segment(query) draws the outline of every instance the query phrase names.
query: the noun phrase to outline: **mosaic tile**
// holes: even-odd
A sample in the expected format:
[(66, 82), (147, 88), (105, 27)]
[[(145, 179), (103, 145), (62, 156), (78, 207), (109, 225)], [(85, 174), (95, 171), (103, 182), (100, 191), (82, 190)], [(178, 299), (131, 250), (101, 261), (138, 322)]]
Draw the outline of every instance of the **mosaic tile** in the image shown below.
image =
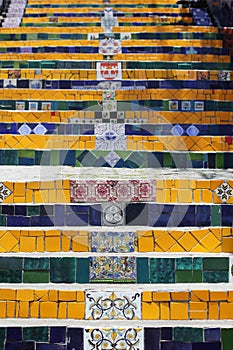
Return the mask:
[(126, 201), (130, 202), (149, 201), (155, 201), (156, 181), (145, 181), (135, 180), (123, 181), (113, 180), (101, 181), (91, 180), (83, 182), (71, 180), (71, 202), (107, 202), (105, 201), (114, 202), (122, 202)]
[(92, 232), (91, 243), (91, 248), (93, 252), (127, 252), (134, 252), (134, 242), (135, 236), (134, 232)]
[(5, 184), (1, 182), (0, 185), (0, 202), (2, 202), (11, 195), (12, 191), (11, 191), (4, 185)]
[(219, 187), (215, 189), (215, 191), (216, 195), (220, 198), (222, 202), (227, 202), (233, 195), (233, 190), (231, 186), (226, 182), (223, 182)]
[(115, 348), (120, 349), (131, 350), (129, 349), (136, 350), (143, 350), (143, 331), (141, 328), (119, 329), (112, 328), (95, 329), (86, 329), (84, 335), (84, 350), (94, 349), (98, 349), (100, 347), (109, 349), (113, 350)]
[(141, 315), (140, 294), (136, 293), (132, 293), (126, 292), (127, 293), (119, 292), (86, 292), (86, 319), (99, 320), (131, 320), (140, 319)]
[(106, 203), (102, 204), (102, 225), (105, 226), (124, 225), (125, 221), (124, 205), (122, 203), (114, 204), (104, 204)]

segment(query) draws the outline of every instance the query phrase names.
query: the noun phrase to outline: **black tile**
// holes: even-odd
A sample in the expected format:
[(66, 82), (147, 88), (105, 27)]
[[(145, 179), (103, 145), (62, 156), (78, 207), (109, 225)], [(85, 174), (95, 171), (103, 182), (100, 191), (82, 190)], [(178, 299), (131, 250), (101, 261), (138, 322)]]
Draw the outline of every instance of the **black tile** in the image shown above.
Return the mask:
[(53, 343), (65, 343), (66, 341), (66, 327), (51, 327), (50, 330), (50, 342)]
[(172, 340), (172, 330), (174, 330), (170, 327), (164, 327), (162, 328), (161, 329), (161, 340)]
[(146, 350), (160, 350), (160, 328), (145, 328), (144, 331), (144, 346)]
[(20, 327), (10, 327), (8, 328), (7, 329), (7, 335), (6, 340), (9, 341), (21, 341), (22, 339), (22, 328)]
[(127, 205), (125, 210), (126, 214), (126, 225), (135, 226), (147, 226), (148, 224), (148, 204), (141, 203), (137, 203), (135, 204), (129, 204)]

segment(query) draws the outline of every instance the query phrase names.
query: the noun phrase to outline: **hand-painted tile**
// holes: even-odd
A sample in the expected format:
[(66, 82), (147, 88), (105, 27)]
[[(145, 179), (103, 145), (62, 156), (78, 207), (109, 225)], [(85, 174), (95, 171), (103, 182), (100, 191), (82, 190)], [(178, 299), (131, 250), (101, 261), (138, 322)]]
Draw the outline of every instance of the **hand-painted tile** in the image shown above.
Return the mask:
[(85, 319), (88, 320), (135, 320), (141, 318), (141, 297), (139, 293), (121, 292), (102, 292), (86, 291), (85, 297), (86, 299), (86, 310)]
[(119, 329), (115, 328), (97, 328), (93, 329), (85, 329), (84, 338), (84, 350), (90, 350), (106, 349), (112, 350), (116, 349), (123, 350), (143, 350), (143, 328), (131, 328), (127, 329), (123, 328)]
[(91, 241), (91, 250), (94, 252), (123, 252), (134, 252), (134, 232), (103, 232), (99, 231), (101, 232), (92, 232)]

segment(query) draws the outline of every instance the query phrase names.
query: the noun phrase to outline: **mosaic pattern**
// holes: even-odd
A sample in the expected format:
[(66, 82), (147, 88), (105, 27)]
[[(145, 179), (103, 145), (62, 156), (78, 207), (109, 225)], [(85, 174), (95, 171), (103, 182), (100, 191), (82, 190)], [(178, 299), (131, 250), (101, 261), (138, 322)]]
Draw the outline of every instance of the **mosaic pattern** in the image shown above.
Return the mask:
[[(206, 289), (196, 290), (187, 289), (182, 291), (177, 288), (177, 292), (170, 292), (146, 291), (138, 293), (124, 292), (119, 291), (111, 292), (97, 292), (98, 295), (88, 289), (86, 290), (72, 290), (48, 289), (44, 290), (38, 289), (6, 289), (0, 289), (0, 319), (28, 319), (32, 318), (41, 319), (74, 319), (81, 320), (88, 319), (92, 313), (98, 317), (103, 313), (105, 320), (112, 320), (115, 315), (122, 320), (133, 317), (139, 320), (175, 320), (179, 321), (198, 320), (232, 320), (232, 311), (233, 307), (232, 298), (232, 290), (216, 291)], [(97, 324), (99, 319), (94, 319)], [(103, 297), (107, 299), (105, 304)]]
[(213, 227), (209, 228), (186, 230), (179, 227), (179, 231), (162, 229), (128, 232), (110, 232), (94, 231), (62, 230), (46, 229), (46, 231), (40, 230), (35, 231), (33, 230), (0, 230), (0, 248), (2, 253), (9, 252), (86, 252), (126, 253), (137, 251), (142, 253), (145, 252), (192, 252), (219, 253), (224, 252), (229, 253), (233, 253), (233, 242), (232, 227), (218, 228)]
[(61, 349), (70, 349), (85, 350), (96, 349), (100, 346), (113, 350), (116, 346), (120, 349), (124, 349), (141, 350), (145, 349), (152, 350), (169, 349), (172, 347), (177, 350), (181, 347), (193, 350), (204, 350), (208, 347), (211, 350), (230, 349), (231, 344), (233, 337), (231, 329), (223, 328), (210, 328), (180, 327), (145, 328), (144, 330), (138, 327), (134, 328), (94, 328), (86, 329), (74, 327), (43, 327), (3, 327), (1, 332), (0, 343), (4, 350), (23, 347), (29, 349), (44, 350), (52, 347), (56, 350)]
[(71, 181), (71, 202), (122, 202), (126, 201), (128, 202), (151, 201), (155, 201), (155, 197), (156, 181), (141, 181), (137, 180), (123, 181), (114, 180), (100, 181), (91, 180), (83, 182), (79, 181)]
[(141, 318), (141, 302), (139, 293), (132, 293), (114, 292), (110, 293), (106, 292), (86, 292), (86, 319), (99, 320), (133, 320)]
[[(106, 283), (141, 283), (163, 284), (174, 283), (227, 283), (232, 281), (232, 262), (230, 258), (226, 257), (213, 257), (203, 258), (197, 257), (191, 258), (187, 257), (181, 258), (154, 258), (127, 256), (95, 256), (90, 258), (58, 257), (42, 258), (0, 257), (0, 282), (3, 283), (61, 283)], [(55, 240), (51, 239), (49, 243), (53, 244)]]
[[(0, 288), (0, 318), (2, 323), (25, 320), (25, 327), (0, 327), (0, 350), (92, 350), (96, 349), (153, 350), (231, 350), (233, 338), (232, 329), (220, 328), (229, 326), (233, 315), (232, 267), (233, 237), (233, 184), (229, 175), (233, 162), (233, 132), (232, 128), (233, 90), (232, 39), (227, 37), (227, 30), (215, 28), (207, 6), (193, 2), (181, 4), (175, 0), (158, 1), (152, 4), (150, 0), (127, 1), (103, 0), (88, 4), (69, 0), (65, 3), (28, 0), (3, 2), (0, 36), (1, 45), (0, 80), (0, 165), (28, 166), (32, 166), (51, 167), (62, 166), (70, 168), (57, 180), (43, 181), (9, 181), (2, 175), (0, 187), (0, 255), (0, 282), (8, 287)], [(75, 320), (91, 322), (92, 327), (84, 329), (68, 327)], [(165, 326), (161, 328), (145, 327), (150, 322), (162, 320)], [(33, 318), (47, 327), (26, 327)], [(88, 168), (80, 171), (81, 177), (72, 175), (73, 167)], [(221, 172), (211, 172), (210, 169), (226, 169), (226, 176)], [(161, 169), (159, 178), (153, 175), (153, 169)], [(200, 321), (200, 327), (194, 328), (192, 321)], [(54, 326), (59, 321), (66, 326), (52, 327), (54, 318)], [(169, 172), (171, 168), (176, 169), (174, 179)], [(118, 173), (119, 168), (128, 169), (127, 173)], [(201, 169), (196, 176), (194, 169)], [(53, 170), (62, 173), (62, 168)], [(178, 327), (185, 322), (187, 327)]]
[(122, 329), (117, 329), (105, 328), (103, 329), (92, 329), (86, 330), (84, 344), (84, 350), (103, 348), (114, 350), (113, 349), (135, 350), (139, 350), (143, 349), (143, 333), (142, 329), (138, 328)]

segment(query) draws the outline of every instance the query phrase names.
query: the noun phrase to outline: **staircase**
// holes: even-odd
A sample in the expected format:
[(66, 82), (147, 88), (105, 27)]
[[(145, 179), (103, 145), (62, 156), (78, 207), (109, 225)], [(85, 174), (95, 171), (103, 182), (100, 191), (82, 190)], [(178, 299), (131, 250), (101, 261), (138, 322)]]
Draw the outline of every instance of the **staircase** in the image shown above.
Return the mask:
[(208, 8), (196, 2), (182, 4), (174, 0), (102, 0), (91, 0), (87, 3), (81, 0), (12, 0), (3, 6), (0, 34), (0, 198), (1, 202), (0, 233), (0, 349), (7, 350), (212, 350), (232, 350), (233, 334), (233, 273), (233, 182), (232, 175), (233, 153), (233, 68), (231, 48), (225, 42), (223, 31), (214, 26)]

